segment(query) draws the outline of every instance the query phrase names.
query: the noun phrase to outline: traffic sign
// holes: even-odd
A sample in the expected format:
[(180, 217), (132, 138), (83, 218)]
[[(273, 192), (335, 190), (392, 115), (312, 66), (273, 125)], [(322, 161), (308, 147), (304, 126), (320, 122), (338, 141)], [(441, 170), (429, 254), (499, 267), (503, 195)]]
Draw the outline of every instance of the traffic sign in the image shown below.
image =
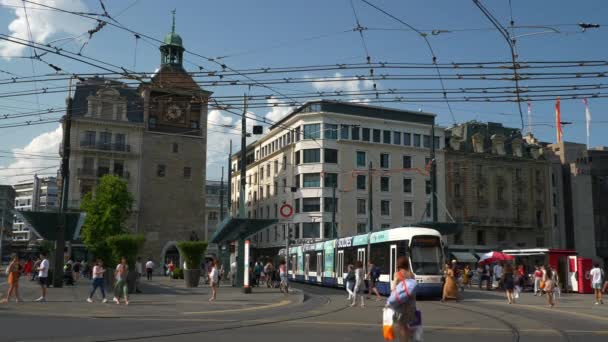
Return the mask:
[(292, 216), (293, 212), (293, 208), (291, 205), (287, 204), (283, 204), (280, 208), (280, 214), (283, 218), (287, 218)]

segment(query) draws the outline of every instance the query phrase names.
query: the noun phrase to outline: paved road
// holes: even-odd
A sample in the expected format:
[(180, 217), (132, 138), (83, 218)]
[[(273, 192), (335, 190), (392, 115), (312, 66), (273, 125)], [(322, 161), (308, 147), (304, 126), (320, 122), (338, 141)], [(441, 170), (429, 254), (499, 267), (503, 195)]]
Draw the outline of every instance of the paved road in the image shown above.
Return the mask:
[[(382, 302), (368, 301), (366, 308), (348, 308), (343, 291), (312, 286), (294, 285), (304, 293), (284, 296), (272, 290), (254, 288), (254, 295), (245, 295), (232, 288), (221, 289), (218, 303), (207, 303), (208, 288), (186, 289), (178, 282), (169, 282), (163, 279), (144, 286), (146, 294), (134, 296), (129, 307), (97, 303), (92, 305), (83, 302), (81, 298), (87, 286), (70, 289), (51, 289), (51, 295), (56, 294), (56, 299), (46, 303), (10, 304), (0, 307), (0, 341), (7, 341), (181, 341), (197, 341), (208, 339), (213, 341), (286, 340), (290, 342), (311, 341), (382, 341), (380, 321)], [(494, 341), (581, 341), (588, 342), (608, 340), (608, 306), (593, 306), (589, 296), (569, 295), (562, 298), (555, 309), (546, 308), (542, 299), (525, 293), (518, 304), (508, 305), (500, 293), (473, 290), (466, 292), (462, 302), (419, 301), (418, 306), (423, 311), (426, 341), (470, 341), (474, 339), (490, 339)]]

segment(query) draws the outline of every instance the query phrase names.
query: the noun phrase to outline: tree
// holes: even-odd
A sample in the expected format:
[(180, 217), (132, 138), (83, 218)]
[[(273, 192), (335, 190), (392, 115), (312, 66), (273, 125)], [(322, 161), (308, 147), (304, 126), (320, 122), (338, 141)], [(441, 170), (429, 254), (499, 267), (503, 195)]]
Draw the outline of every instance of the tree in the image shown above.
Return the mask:
[(133, 269), (136, 261), (136, 258), (141, 248), (145, 241), (144, 235), (130, 234), (121, 234), (119, 235), (111, 236), (106, 239), (108, 245), (111, 251), (114, 258), (114, 263), (116, 264), (120, 262), (120, 258), (125, 257), (130, 268)]
[(88, 192), (82, 200), (81, 208), (86, 214), (84, 223), (82, 229), (82, 238), (86, 246), (99, 257), (101, 257), (107, 260), (111, 257), (111, 250), (108, 245), (107, 238), (127, 232), (125, 223), (131, 213), (131, 209), (133, 202), (133, 198), (125, 181), (114, 175), (105, 175), (101, 178), (94, 195)]

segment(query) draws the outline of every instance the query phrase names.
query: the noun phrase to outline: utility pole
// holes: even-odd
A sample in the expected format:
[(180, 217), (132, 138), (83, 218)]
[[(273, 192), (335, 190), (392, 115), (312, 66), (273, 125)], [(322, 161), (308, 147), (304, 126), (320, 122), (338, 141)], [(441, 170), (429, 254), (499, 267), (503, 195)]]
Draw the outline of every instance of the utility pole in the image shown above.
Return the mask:
[(231, 183), (232, 177), (231, 159), (232, 153), (232, 140), (230, 140), (228, 162), (228, 190), (227, 207), (229, 215), (230, 216), (232, 216), (231, 211), (231, 206), (232, 200), (231, 202), (232, 190), (232, 181)]
[[(246, 128), (247, 99), (245, 93), (243, 96), (243, 111), (241, 121), (241, 140), (240, 163), (240, 182), (239, 205), (238, 218), (242, 219), (246, 218), (245, 200), (246, 190), (246, 139), (247, 135)], [(237, 286), (243, 287), (245, 277), (244, 272), (248, 270), (248, 265), (244, 265), (245, 259), (245, 240), (240, 235), (237, 242), (238, 246), (237, 253), (237, 275), (236, 280)]]
[(222, 171), (220, 183), (220, 222), (222, 222), (224, 218), (224, 166), (222, 166)]
[(2, 263), (3, 250), (4, 236), (4, 231), (5, 227), (4, 226), (4, 217), (5, 215), (4, 210), (5, 210), (4, 208), (1, 215), (0, 236), (0, 266)]
[(337, 211), (336, 204), (336, 184), (335, 181), (332, 187), (332, 237), (336, 239), (338, 238), (336, 223), (336, 209)]
[(432, 215), (432, 219), (433, 223), (438, 223), (437, 202), (437, 195), (436, 193), (437, 181), (435, 153), (435, 125), (433, 121), (431, 128), (431, 156), (430, 154), (431, 161), (430, 172), (431, 180), (431, 199), (432, 209), (431, 207)]
[(73, 78), (70, 78), (69, 92), (68, 94), (66, 115), (64, 119), (63, 144), (61, 169), (62, 187), (59, 224), (57, 234), (57, 238), (55, 242), (55, 259), (53, 271), (53, 286), (57, 288), (63, 286), (63, 265), (65, 242), (65, 238), (66, 226), (68, 222), (67, 217), (68, 198), (69, 188), (69, 165), (70, 147), (71, 119), (73, 107), (72, 88)]
[(368, 175), (368, 217), (369, 215), (368, 224), (368, 232), (372, 232), (373, 230), (373, 203), (372, 172), (372, 163), (370, 160), (369, 164)]

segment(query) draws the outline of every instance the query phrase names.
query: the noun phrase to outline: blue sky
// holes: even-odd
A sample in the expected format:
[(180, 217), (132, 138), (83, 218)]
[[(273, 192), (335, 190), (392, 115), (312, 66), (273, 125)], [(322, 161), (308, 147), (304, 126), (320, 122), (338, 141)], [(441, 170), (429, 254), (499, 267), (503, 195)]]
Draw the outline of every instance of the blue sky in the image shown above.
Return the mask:
[[(177, 30), (188, 50), (210, 57), (226, 56), (222, 62), (236, 69), (247, 68), (366, 62), (360, 34), (351, 30), (356, 26), (350, 0), (267, 1), (212, 1), (104, 0), (108, 12), (130, 29), (161, 39), (171, 28), (170, 10), (177, 9)], [(575, 24), (582, 22), (604, 24), (608, 9), (604, 1), (534, 1), (512, 0), (512, 9), (515, 26), (550, 26), (562, 32), (524, 36), (516, 42), (520, 60), (601, 60), (607, 57), (606, 27), (582, 33)], [(453, 31), (429, 37), (439, 62), (508, 61), (510, 57), (506, 43), (472, 1), (392, 1), (385, 0), (373, 2), (423, 32), (438, 29)], [(403, 26), (360, 1), (352, 0), (361, 25), (368, 28), (364, 33), (366, 46), (373, 61), (431, 63), (431, 57), (423, 40), (414, 32), (400, 30)], [(92, 37), (82, 54), (139, 71), (155, 71), (160, 59), (157, 47), (140, 40), (136, 48), (134, 35), (112, 27), (106, 27)], [(60, 136), (56, 123), (6, 129), (0, 127), (0, 151), (22, 149), (30, 154), (57, 154), (55, 143)], [(32, 34), (46, 42), (87, 33), (96, 23), (72, 15), (29, 8), (27, 12)], [(499, 122), (515, 127), (521, 127), (516, 103), (487, 104), (452, 103), (457, 122), (474, 119)], [(0, 115), (64, 107), (65, 94), (47, 94), (36, 97), (0, 98)], [(27, 175), (38, 167), (52, 166), (56, 161), (17, 158), (11, 153), (0, 153), (0, 184), (17, 180), (15, 174)], [(585, 142), (584, 108), (581, 100), (562, 101), (562, 120), (575, 122), (564, 128), (564, 140)], [(534, 134), (544, 141), (554, 141), (554, 102), (533, 102)], [(608, 145), (608, 138), (603, 132), (606, 126), (603, 112), (608, 103), (605, 99), (589, 99), (593, 120), (598, 122), (592, 126), (591, 145)], [(11, 35), (20, 30), (14, 6), (21, 6), (21, 0), (0, 0), (0, 33)], [(0, 70), (26, 77), (33, 74), (31, 59), (0, 57)], [(439, 124), (448, 125), (453, 122), (445, 104), (391, 104), (386, 105), (437, 113)], [(101, 13), (98, 0), (54, 0), (55, 7)], [(209, 178), (219, 178), (220, 162), (227, 152), (227, 142), (210, 148)], [(380, 89), (417, 87), (440, 88), (439, 81), (382, 81), (377, 84)], [(509, 0), (485, 0), (485, 4), (503, 25), (509, 25)], [(73, 73), (100, 72), (95, 68), (49, 55), (45, 60)], [(268, 90), (236, 87), (208, 88), (217, 95), (239, 95), (246, 91), (264, 95)], [(199, 67), (213, 68), (209, 61), (187, 54), (185, 68), (195, 72)], [(30, 55), (30, 49), (20, 50), (5, 44), (0, 46), (0, 55)], [(322, 86), (306, 84), (298, 86), (278, 86), (284, 92), (311, 91)], [(211, 120), (233, 125), (236, 119), (229, 114), (214, 112)], [(446, 81), (447, 88), (483, 86), (489, 83)], [(23, 89), (34, 89), (32, 84), (20, 86), (0, 85), (0, 93)], [(287, 111), (255, 110), (256, 115), (277, 118)], [(52, 69), (40, 62), (33, 62), (36, 75), (51, 73)], [(78, 51), (84, 42), (66, 40), (65, 50)], [(515, 31), (516, 35), (547, 31), (543, 28), (522, 28)], [(354, 89), (367, 89), (370, 83), (356, 82), (348, 86)], [(36, 84), (38, 88), (67, 85), (66, 81), (51, 84)], [(333, 76), (333, 72), (306, 76)], [(590, 83), (602, 83), (602, 79), (592, 79)], [(0, 71), (0, 79), (9, 77)], [(225, 133), (232, 130), (214, 128)], [(47, 0), (37, 0), (41, 3), (51, 3)], [(238, 136), (232, 136), (236, 144)]]

